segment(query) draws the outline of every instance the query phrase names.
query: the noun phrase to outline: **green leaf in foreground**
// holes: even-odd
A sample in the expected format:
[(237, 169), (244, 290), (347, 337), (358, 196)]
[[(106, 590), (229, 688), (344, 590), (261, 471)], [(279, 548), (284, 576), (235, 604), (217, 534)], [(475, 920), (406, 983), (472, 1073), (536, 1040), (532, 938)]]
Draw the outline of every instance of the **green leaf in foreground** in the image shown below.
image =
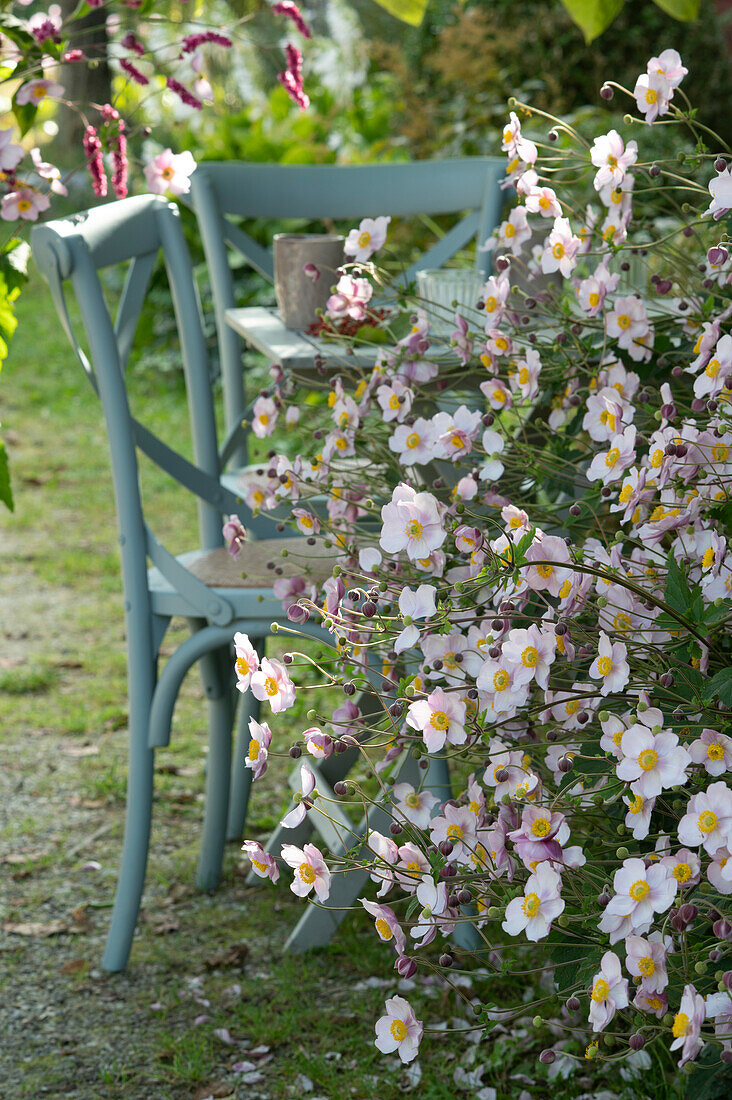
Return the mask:
[(413, 26), (421, 25), (429, 0), (374, 0), (378, 4), (392, 15), (403, 22)]
[(8, 459), (4, 446), (0, 440), (0, 501), (7, 506), (9, 510), (14, 511), (14, 506), (13, 497), (10, 483)]
[(583, 32), (586, 42), (590, 42), (601, 34), (611, 23), (623, 7), (625, 0), (561, 0), (574, 21)]
[(695, 19), (699, 16), (700, 0), (654, 0), (657, 6), (675, 18), (681, 21), (690, 21)]
[(728, 707), (732, 707), (732, 667), (727, 667), (716, 673), (705, 685), (703, 695), (705, 701), (711, 700), (716, 695), (724, 705)]

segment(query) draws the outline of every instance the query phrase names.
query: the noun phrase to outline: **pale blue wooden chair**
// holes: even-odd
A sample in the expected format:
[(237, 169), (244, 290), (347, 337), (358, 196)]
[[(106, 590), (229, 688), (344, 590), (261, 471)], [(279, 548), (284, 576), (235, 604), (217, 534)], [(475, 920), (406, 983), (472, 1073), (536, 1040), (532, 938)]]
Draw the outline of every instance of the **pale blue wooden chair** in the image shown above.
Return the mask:
[[(239, 827), (243, 824), (251, 772), (241, 767), (248, 742), (248, 718), (258, 713), (251, 692), (240, 698), (238, 766), (231, 768), (231, 735), (239, 693), (235, 690), (231, 644), (235, 630), (245, 631), (262, 651), (272, 620), (286, 621), (280, 602), (273, 597), (268, 560), (279, 568), (299, 559), (316, 580), (331, 573), (328, 553), (299, 539), (288, 540), (289, 559), (278, 560), (281, 540), (248, 543), (238, 563), (233, 561), (222, 544), (222, 513), (237, 512), (238, 499), (222, 487), (208, 360), (190, 259), (176, 207), (159, 197), (143, 196), (120, 201), (34, 228), (32, 240), (35, 259), (49, 285), (63, 327), (102, 405), (108, 435), (119, 528), (128, 660), (129, 724), (129, 769), (123, 851), (112, 918), (103, 963), (106, 970), (123, 970), (129, 955), (144, 884), (152, 813), (154, 749), (168, 744), (173, 709), (183, 677), (198, 660), (210, 711), (204, 823), (197, 879), (200, 888), (210, 890), (219, 882), (226, 834), (230, 793)], [(126, 367), (151, 273), (159, 253), (163, 254), (176, 317), (191, 416), (194, 462), (190, 462), (149, 431), (130, 411)], [(198, 499), (199, 549), (174, 557), (145, 523), (138, 466), (138, 449)], [(97, 271), (129, 262), (116, 320), (112, 320)], [(158, 672), (158, 651), (173, 615), (187, 618), (192, 632)], [(89, 350), (88, 358), (77, 342), (66, 307), (64, 284), (69, 281), (78, 301)], [(330, 640), (318, 626), (305, 624), (304, 633)]]
[[(349, 220), (355, 224), (363, 217), (382, 215), (412, 218), (422, 215), (462, 215), (443, 237), (405, 271), (405, 280), (414, 279), (418, 270), (443, 266), (473, 240), (481, 245), (499, 223), (505, 195), (500, 185), (505, 175), (505, 159), (493, 157), (470, 157), (461, 159), (350, 166), (253, 164), (234, 162), (201, 162), (192, 176), (191, 201), (198, 219), (213, 292), (224, 398), (226, 436), (221, 453), (223, 469), (230, 461), (235, 469), (223, 481), (233, 487), (242, 468), (248, 463), (246, 433), (240, 424), (247, 413), (247, 395), (243, 368), (241, 337), (226, 323), (225, 312), (236, 305), (234, 278), (229, 257), (230, 248), (270, 282), (274, 281), (272, 252), (257, 242), (231, 219), (264, 219)], [(475, 248), (475, 267), (485, 274), (489, 273), (491, 253)]]

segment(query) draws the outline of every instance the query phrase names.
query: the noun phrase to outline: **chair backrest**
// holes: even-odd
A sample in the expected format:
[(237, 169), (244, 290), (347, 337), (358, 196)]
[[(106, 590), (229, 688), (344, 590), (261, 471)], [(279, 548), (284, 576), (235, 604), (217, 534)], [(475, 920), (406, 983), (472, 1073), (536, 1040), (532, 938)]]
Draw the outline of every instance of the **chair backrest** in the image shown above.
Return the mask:
[[(505, 175), (505, 160), (494, 157), (472, 157), (449, 160), (357, 166), (252, 164), (235, 162), (202, 162), (192, 176), (191, 198), (199, 223), (213, 291), (224, 394), (227, 433), (235, 432), (247, 404), (241, 362), (241, 339), (225, 322), (225, 311), (235, 305), (235, 292), (227, 248), (232, 248), (271, 282), (273, 278), (272, 254), (230, 219), (349, 219), (356, 222), (363, 217), (465, 214), (442, 238), (405, 272), (409, 280), (421, 269), (442, 266), (473, 239), (482, 244), (499, 222), (504, 198), (500, 184)], [(488, 275), (491, 252), (475, 249), (475, 267)]]
[[(125, 199), (33, 228), (32, 243), (36, 263), (48, 282), (61, 323), (103, 407), (108, 435), (120, 535), (124, 590), (139, 599), (147, 592), (147, 560), (148, 556), (175, 589), (190, 596), (194, 607), (210, 605), (205, 588), (160, 544), (144, 521), (137, 453), (138, 449), (198, 498), (201, 547), (208, 550), (222, 545), (221, 512), (236, 511), (236, 499), (220, 486), (218, 449), (207, 352), (193, 271), (177, 208), (162, 198), (150, 195)], [(189, 462), (133, 417), (128, 399), (126, 366), (155, 261), (163, 253), (176, 318), (189, 405), (195, 463)], [(98, 271), (125, 263), (129, 264), (115, 320), (111, 316)], [(90, 358), (79, 346), (69, 317), (64, 294), (64, 283), (69, 280), (79, 305)], [(227, 610), (222, 607), (222, 626), (227, 619)]]

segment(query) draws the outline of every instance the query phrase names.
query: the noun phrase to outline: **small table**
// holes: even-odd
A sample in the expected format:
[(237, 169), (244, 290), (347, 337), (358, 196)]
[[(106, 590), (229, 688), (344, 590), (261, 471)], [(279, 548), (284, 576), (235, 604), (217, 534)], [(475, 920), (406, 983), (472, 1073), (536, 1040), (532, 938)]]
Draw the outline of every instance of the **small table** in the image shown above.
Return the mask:
[[(300, 372), (311, 373), (315, 368), (315, 359), (317, 355), (327, 362), (334, 363), (343, 357), (338, 342), (331, 340), (324, 340), (301, 331), (286, 329), (275, 306), (269, 307), (249, 307), (227, 309), (225, 315), (227, 324), (243, 338), (247, 344), (259, 351), (272, 361), (280, 364), (285, 372)], [(358, 360), (369, 365), (374, 365), (380, 346), (364, 343), (358, 349)]]

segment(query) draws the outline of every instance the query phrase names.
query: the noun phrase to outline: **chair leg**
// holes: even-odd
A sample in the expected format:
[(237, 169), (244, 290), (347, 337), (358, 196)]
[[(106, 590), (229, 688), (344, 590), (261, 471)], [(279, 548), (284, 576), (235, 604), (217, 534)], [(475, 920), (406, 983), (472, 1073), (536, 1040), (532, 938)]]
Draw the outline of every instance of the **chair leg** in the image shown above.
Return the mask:
[(227, 840), (236, 841), (242, 838), (247, 812), (252, 782), (252, 770), (245, 765), (250, 738), (249, 725), (250, 718), (259, 721), (261, 704), (250, 691), (240, 695), (236, 739), (232, 763), (227, 832)]
[(231, 766), (231, 741), (233, 710), (230, 686), (231, 676), (230, 648), (226, 647), (203, 655), (199, 661), (205, 691), (209, 701), (209, 748), (207, 762), (205, 806), (202, 841), (196, 881), (200, 889), (207, 891), (215, 889), (220, 881), (226, 836), (229, 801), (229, 789)]
[(144, 646), (129, 645), (129, 754), (126, 809), (123, 848), (111, 921), (102, 963), (103, 968), (109, 971), (121, 971), (126, 967), (137, 921), (144, 885), (151, 826), (154, 770), (154, 751), (148, 747), (148, 732), (150, 709), (155, 677), (155, 664), (143, 656)]

